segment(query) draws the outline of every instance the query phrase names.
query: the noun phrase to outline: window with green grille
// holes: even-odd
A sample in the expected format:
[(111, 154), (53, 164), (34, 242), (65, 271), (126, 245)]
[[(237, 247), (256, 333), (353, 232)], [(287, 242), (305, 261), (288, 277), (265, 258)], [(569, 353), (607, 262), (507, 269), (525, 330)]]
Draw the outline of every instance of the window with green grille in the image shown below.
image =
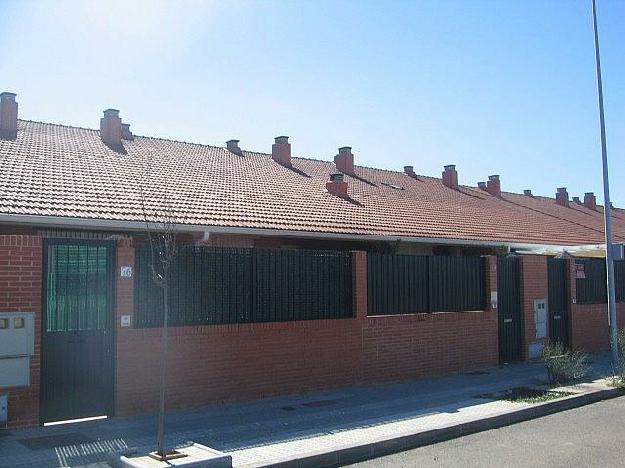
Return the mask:
[(46, 331), (65, 331), (102, 329), (106, 327), (108, 322), (109, 276), (109, 249), (105, 246), (57, 244), (53, 244), (48, 246), (47, 255), (46, 296)]

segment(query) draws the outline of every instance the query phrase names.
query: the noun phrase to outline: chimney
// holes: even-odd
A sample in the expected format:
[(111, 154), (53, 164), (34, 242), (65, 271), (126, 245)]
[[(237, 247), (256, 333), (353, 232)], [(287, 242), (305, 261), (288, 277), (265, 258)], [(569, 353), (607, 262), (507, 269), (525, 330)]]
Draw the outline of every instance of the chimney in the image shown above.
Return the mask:
[(592, 210), (596, 210), (596, 198), (593, 192), (586, 192), (584, 196), (584, 203), (583, 201), (584, 206)]
[(291, 145), (288, 141), (288, 136), (279, 136), (275, 138), (275, 142), (272, 146), (272, 159), (277, 162), (283, 165), (287, 166), (291, 166)]
[(328, 192), (334, 195), (341, 197), (345, 197), (348, 195), (347, 192), (348, 185), (344, 180), (344, 174), (340, 173), (334, 173), (330, 175), (330, 181), (326, 183), (326, 188)]
[(229, 151), (240, 156), (242, 155), (242, 151), (239, 147), (238, 145), (240, 140), (233, 139), (226, 141), (227, 148)]
[(450, 188), (454, 189), (458, 189), (458, 174), (456, 170), (455, 165), (446, 165), (442, 174), (442, 181), (444, 185)]
[(478, 183), (478, 188), (479, 188), (486, 191), (487, 189), (487, 187), (486, 182), (481, 181), (479, 182)]
[(566, 187), (561, 187), (557, 189), (556, 198), (556, 203), (562, 206), (568, 207), (569, 205), (569, 195), (567, 191)]
[(501, 191), (499, 175), (490, 175), (487, 183), (486, 190), (488, 192), (492, 195), (497, 197), (501, 196)]
[(100, 122), (100, 135), (102, 140), (106, 145), (116, 147), (121, 146), (122, 128), (121, 120), (119, 116), (119, 111), (115, 109), (108, 109), (104, 111), (104, 116)]
[(354, 174), (354, 157), (351, 151), (351, 147), (346, 147), (339, 148), (339, 152), (334, 158), (335, 165), (337, 170), (343, 173), (350, 174)]
[(130, 130), (130, 124), (124, 123), (121, 124), (121, 129), (122, 133), (121, 134), (121, 138), (125, 140), (132, 141), (134, 140), (134, 136)]
[(531, 189), (525, 189), (524, 191), (524, 195), (527, 196), (532, 197), (533, 195)]
[(17, 94), (9, 92), (2, 92), (0, 95), (0, 138), (5, 139), (15, 139), (17, 135), (18, 104), (15, 100)]

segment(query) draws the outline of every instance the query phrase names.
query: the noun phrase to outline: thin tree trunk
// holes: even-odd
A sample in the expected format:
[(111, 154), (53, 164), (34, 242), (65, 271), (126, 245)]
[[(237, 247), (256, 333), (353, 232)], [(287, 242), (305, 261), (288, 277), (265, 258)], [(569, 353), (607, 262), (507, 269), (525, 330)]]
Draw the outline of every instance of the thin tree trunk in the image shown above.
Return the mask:
[(158, 423), (157, 448), (157, 453), (163, 457), (166, 451), (164, 447), (164, 429), (165, 407), (166, 381), (167, 356), (168, 350), (168, 320), (169, 306), (168, 302), (169, 288), (169, 280), (168, 273), (165, 271), (163, 289), (164, 309), (164, 317), (163, 326), (161, 332), (160, 355), (160, 397)]

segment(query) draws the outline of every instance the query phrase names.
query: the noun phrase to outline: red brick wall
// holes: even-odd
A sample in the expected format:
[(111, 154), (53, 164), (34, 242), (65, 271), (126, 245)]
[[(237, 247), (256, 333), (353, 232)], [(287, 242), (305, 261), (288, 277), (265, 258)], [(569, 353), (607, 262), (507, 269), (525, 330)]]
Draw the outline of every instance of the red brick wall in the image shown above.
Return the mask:
[[(173, 407), (191, 406), (233, 399), (258, 398), (274, 395), (349, 384), (357, 382), (360, 365), (360, 328), (356, 319), (332, 320), (171, 328), (169, 332), (170, 357), (168, 361), (168, 404)], [(124, 414), (155, 408), (158, 396), (158, 367), (160, 336), (160, 329), (135, 329), (119, 335), (117, 369), (117, 414)]]
[[(608, 321), (607, 304), (576, 304), (573, 300), (576, 296), (576, 275), (574, 261), (569, 261), (569, 276), (571, 298), (570, 307), (570, 323), (569, 330), (571, 338), (571, 347), (576, 350), (591, 352), (607, 351), (610, 347)], [(619, 329), (625, 328), (625, 303), (619, 302), (617, 305), (617, 325)]]
[(538, 299), (543, 299), (548, 300), (548, 275), (547, 264), (548, 258), (544, 256), (530, 255), (521, 257), (521, 316), (522, 338), (522, 359), (526, 361), (529, 357), (529, 348), (531, 344), (544, 344), (548, 342), (549, 332), (549, 322), (547, 317), (547, 336), (543, 339), (536, 339), (536, 326), (534, 312), (534, 301)]
[(397, 380), (415, 377), (420, 377), (488, 367), (497, 365), (498, 359), (497, 320), (495, 311), (479, 311), (475, 312), (421, 314), (373, 317), (368, 318), (364, 324), (363, 337), (363, 375), (365, 381)]
[(33, 312), (35, 319), (35, 352), (30, 361), (30, 387), (0, 388), (0, 393), (8, 394), (8, 414), (10, 427), (38, 425), (39, 421), (39, 399), (41, 336), (41, 302), (42, 280), (42, 241), (40, 237), (24, 235), (0, 235), (0, 312)]
[[(571, 345), (573, 349), (589, 352), (607, 351), (610, 347), (608, 321), (607, 304), (601, 304), (577, 305), (572, 306), (571, 321)], [(619, 329), (625, 328), (625, 303), (619, 302), (617, 305), (617, 324)]]
[[(248, 399), (377, 381), (397, 380), (497, 365), (497, 328), (496, 313), (492, 310), (476, 312), (424, 314), (383, 317), (367, 317), (367, 298), (366, 253), (354, 252), (354, 319), (171, 328), (169, 337), (170, 355), (168, 362), (168, 404), (172, 407), (192, 406), (233, 399)], [(160, 329), (117, 329), (117, 414), (125, 414), (155, 409), (157, 400)]]

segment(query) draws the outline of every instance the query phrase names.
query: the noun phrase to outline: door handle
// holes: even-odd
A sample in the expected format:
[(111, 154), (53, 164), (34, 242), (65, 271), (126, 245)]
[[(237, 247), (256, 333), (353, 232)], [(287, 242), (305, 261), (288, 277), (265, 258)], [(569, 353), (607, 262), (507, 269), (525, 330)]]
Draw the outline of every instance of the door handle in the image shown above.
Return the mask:
[(561, 317), (560, 315), (556, 315), (552, 318), (554, 318), (554, 320), (558, 320), (562, 318)]
[(511, 318), (507, 318), (502, 321), (505, 323), (512, 323), (513, 321), (513, 319)]

